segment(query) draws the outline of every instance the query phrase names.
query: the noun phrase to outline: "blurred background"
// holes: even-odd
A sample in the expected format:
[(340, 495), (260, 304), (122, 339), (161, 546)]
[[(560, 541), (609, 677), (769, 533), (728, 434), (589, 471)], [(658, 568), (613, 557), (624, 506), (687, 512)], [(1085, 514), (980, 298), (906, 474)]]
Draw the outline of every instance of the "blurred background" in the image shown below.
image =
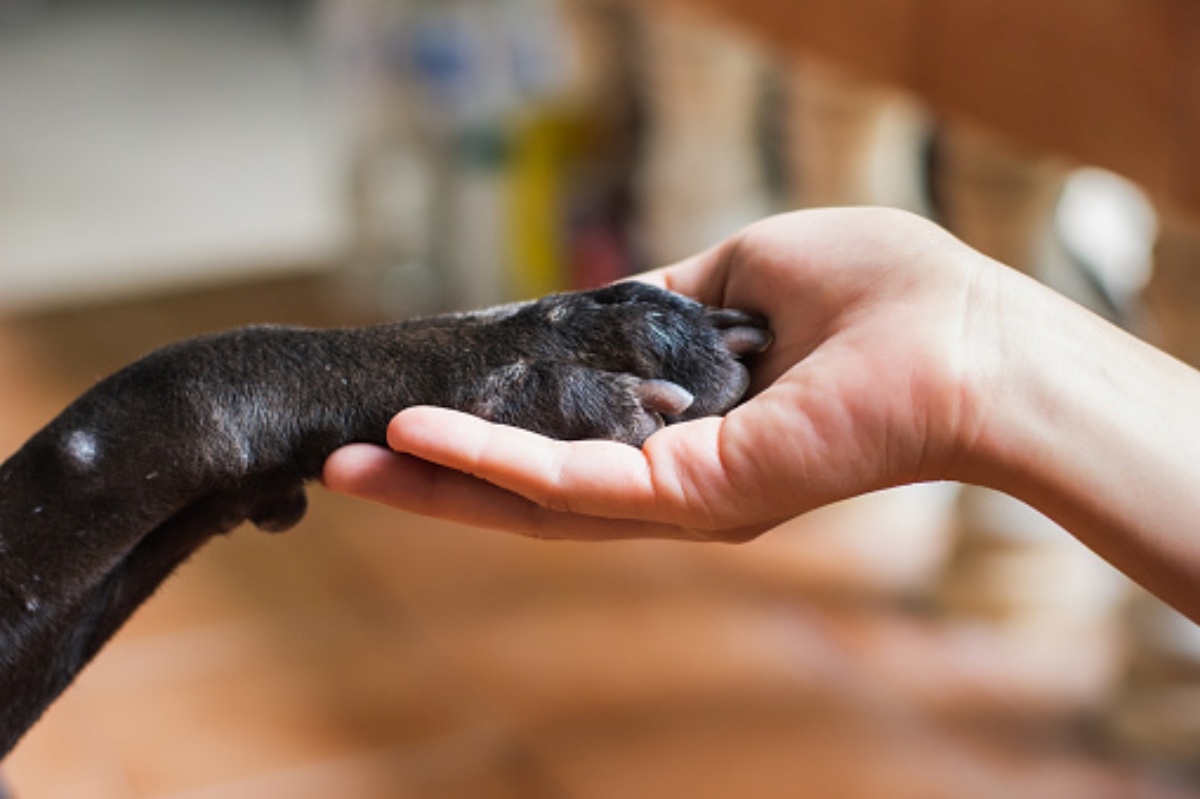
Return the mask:
[[(979, 0), (957, 4), (883, 0), (656, 0), (0, 0), (0, 452), (10, 452), (94, 380), (161, 343), (199, 332), (254, 322), (357, 324), (595, 285), (696, 252), (765, 214), (819, 204), (886, 204), (929, 215), (972, 244), (1187, 360), (1200, 363), (1200, 10), (1187, 0)], [(886, 492), (819, 511), (738, 549), (648, 542), (590, 546), (531, 542), (414, 518), (315, 491), (308, 520), (281, 539), (243, 530), (208, 547), (160, 590), (4, 764), (16, 796), (125, 798), (370, 797), (1163, 797), (1200, 797), (1200, 630), (1133, 587), (1044, 518), (1014, 500), (978, 489), (935, 485)]]

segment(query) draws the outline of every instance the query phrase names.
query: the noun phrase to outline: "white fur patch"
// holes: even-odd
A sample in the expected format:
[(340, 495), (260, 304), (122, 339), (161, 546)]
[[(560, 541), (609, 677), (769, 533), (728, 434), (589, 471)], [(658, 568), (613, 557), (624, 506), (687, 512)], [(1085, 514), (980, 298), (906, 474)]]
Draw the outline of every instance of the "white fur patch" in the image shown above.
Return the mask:
[(524, 308), (532, 304), (532, 301), (518, 301), (483, 309), (463, 312), (450, 315), (456, 318), (477, 322), (490, 323), (502, 320), (512, 316)]
[(68, 436), (65, 446), (67, 455), (71, 460), (74, 466), (84, 469), (89, 469), (94, 466), (99, 457), (100, 447), (95, 435), (85, 430), (75, 430)]
[(523, 378), (529, 369), (528, 364), (523, 360), (519, 360), (499, 368), (489, 373), (485, 380), (482, 392), (482, 399), (473, 407), (473, 412), (485, 418), (490, 418), (511, 391), (512, 385)]
[(231, 401), (226, 404), (213, 402), (211, 412), (211, 418), (217, 433), (224, 436), (237, 462), (237, 466), (243, 469), (249, 468), (252, 458), (249, 439), (251, 434), (247, 424), (247, 418), (254, 410), (243, 402)]

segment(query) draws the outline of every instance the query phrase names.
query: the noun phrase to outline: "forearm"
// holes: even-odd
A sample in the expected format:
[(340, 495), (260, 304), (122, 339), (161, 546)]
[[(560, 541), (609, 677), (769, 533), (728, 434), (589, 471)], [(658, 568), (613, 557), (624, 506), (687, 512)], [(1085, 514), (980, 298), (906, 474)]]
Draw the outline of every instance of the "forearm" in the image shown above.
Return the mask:
[(1046, 513), (1107, 560), (1194, 619), (1200, 619), (1200, 416), (1200, 374), (1059, 296), (1013, 272), (992, 273), (991, 307), (981, 315), (977, 340), (993, 341), (979, 371), (978, 424), (969, 434), (962, 477), (1008, 492)]

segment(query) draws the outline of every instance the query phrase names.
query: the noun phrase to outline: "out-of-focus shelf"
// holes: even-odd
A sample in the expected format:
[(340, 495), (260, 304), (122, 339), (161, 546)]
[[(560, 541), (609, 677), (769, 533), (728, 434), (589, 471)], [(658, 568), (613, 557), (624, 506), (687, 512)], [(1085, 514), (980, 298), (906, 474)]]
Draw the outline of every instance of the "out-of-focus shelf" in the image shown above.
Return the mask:
[(1162, 207), (1200, 221), (1200, 4), (1190, 0), (819, 0), (657, 0), (663, 4), (695, 9), (729, 22), (778, 49), (825, 58), (858, 74), (910, 90), (942, 114), (973, 120), (1021, 142), (1121, 173), (1144, 186)]

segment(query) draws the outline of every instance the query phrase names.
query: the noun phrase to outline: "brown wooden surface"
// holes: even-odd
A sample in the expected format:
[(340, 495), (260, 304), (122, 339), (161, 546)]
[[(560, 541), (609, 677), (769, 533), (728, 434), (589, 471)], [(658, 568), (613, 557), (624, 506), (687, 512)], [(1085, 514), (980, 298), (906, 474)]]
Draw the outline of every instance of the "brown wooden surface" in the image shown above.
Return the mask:
[(940, 113), (977, 121), (1027, 144), (1125, 174), (1147, 188), (1160, 203), (1200, 219), (1200, 5), (1193, 0), (749, 0), (659, 0), (665, 4), (690, 8), (729, 22), (780, 50), (826, 58), (862, 75), (914, 91)]
[(1179, 110), (1180, 121), (1174, 145), (1182, 154), (1178, 179), (1180, 201), (1192, 212), (1193, 218), (1200, 218), (1200, 3), (1185, 3), (1180, 4), (1183, 56), (1181, 60), (1180, 70), (1183, 87)]

